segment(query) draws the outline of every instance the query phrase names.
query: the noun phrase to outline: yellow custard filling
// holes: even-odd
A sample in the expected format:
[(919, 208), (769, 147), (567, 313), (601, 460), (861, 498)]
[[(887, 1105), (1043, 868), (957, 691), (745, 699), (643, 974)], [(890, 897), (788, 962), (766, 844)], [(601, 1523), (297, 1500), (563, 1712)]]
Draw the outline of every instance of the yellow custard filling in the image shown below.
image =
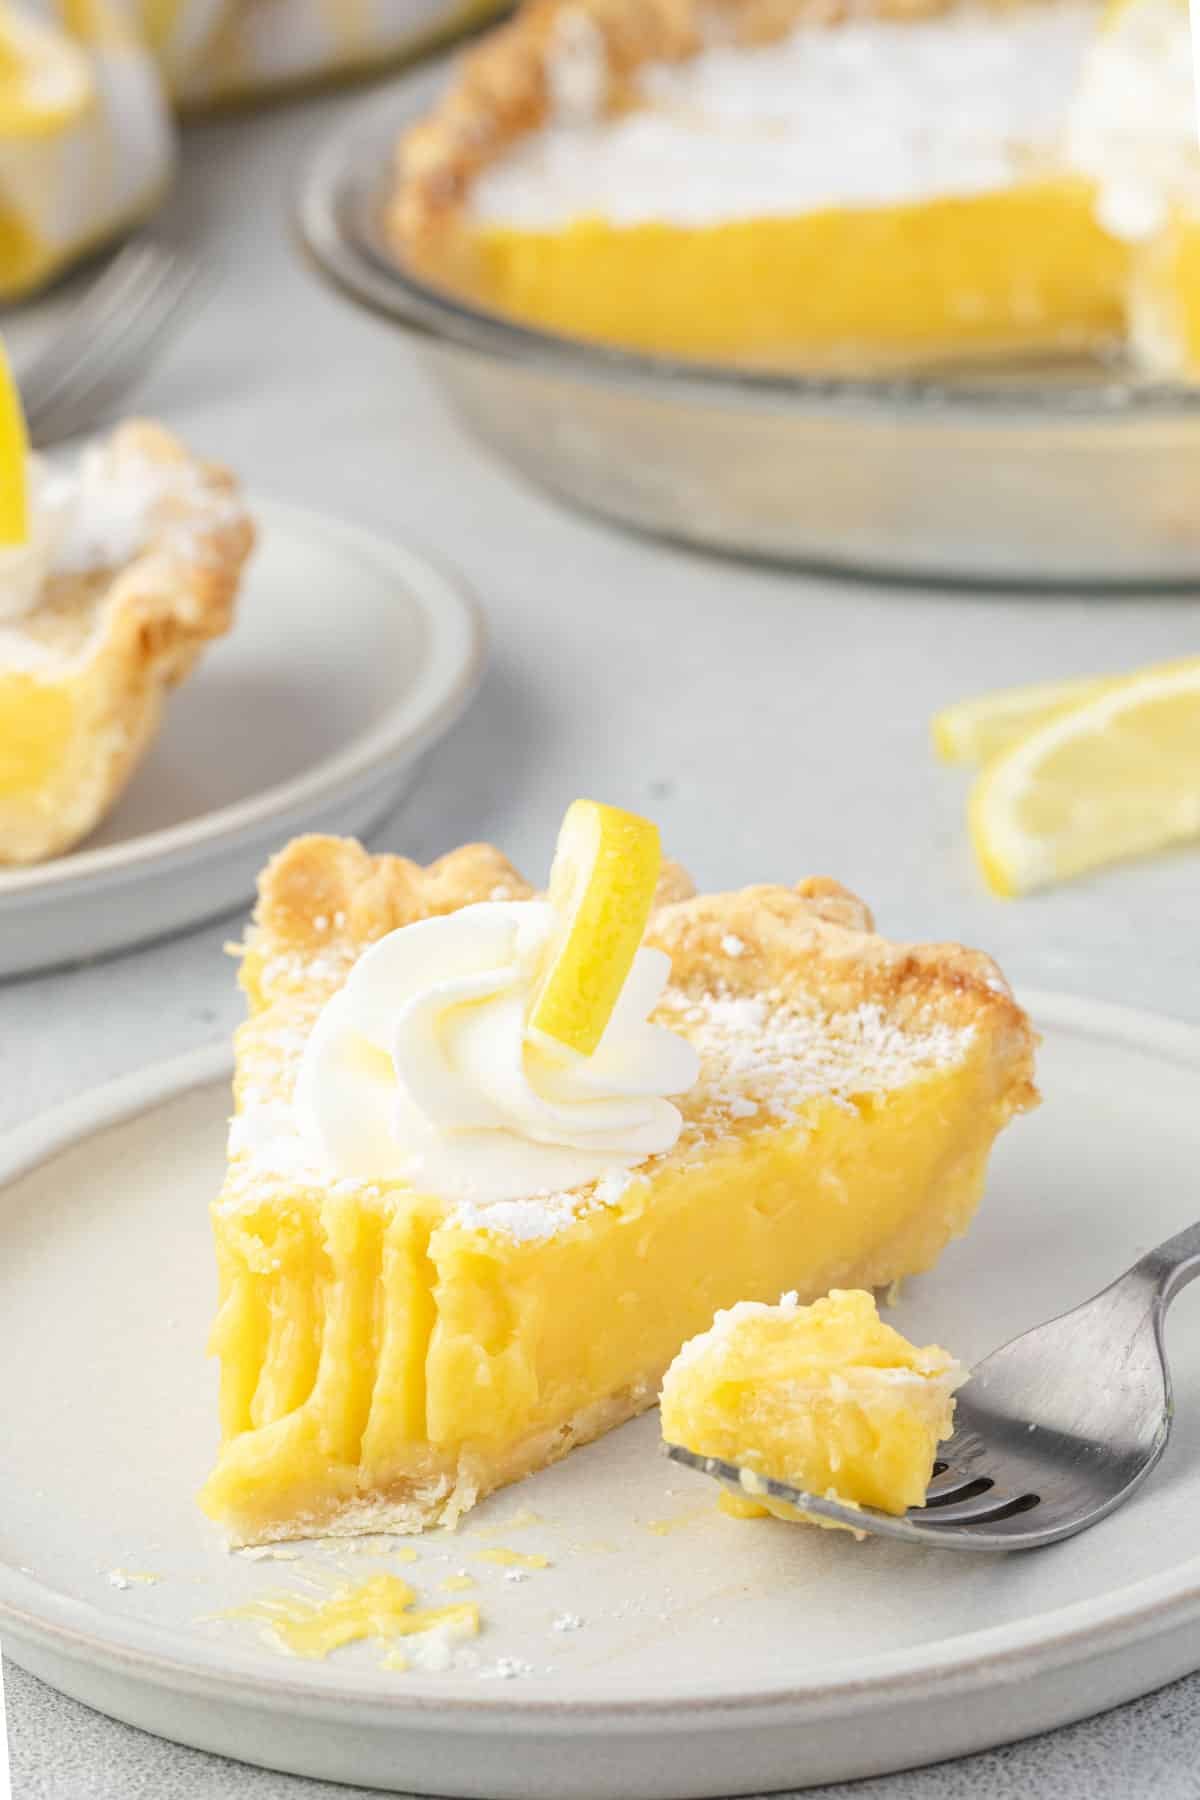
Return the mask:
[(211, 1345), (222, 1361), (222, 1452), (202, 1497), (205, 1510), (245, 1537), (327, 1522), (368, 1497), (425, 1499), (434, 1517), (453, 1492), (461, 1505), (654, 1403), (659, 1380), (681, 1343), (737, 1298), (773, 1296), (782, 1273), (811, 1298), (839, 1279), (878, 1285), (930, 1266), (948, 1238), (963, 1231), (978, 1200), (991, 1141), (1003, 1118), (982, 1057), (952, 1071), (926, 1074), (907, 1088), (852, 1108), (816, 1103), (793, 1131), (741, 1132), (695, 1167), (666, 1167), (633, 1183), (617, 1206), (586, 1215), (546, 1240), (529, 1243), (455, 1224), (437, 1202), (419, 1196), (297, 1193), (264, 1206), (214, 1214), (222, 1299)]
[(27, 673), (0, 675), (0, 797), (13, 800), (32, 793), (51, 781), (67, 757), (75, 720), (75, 707), (69, 682), (48, 681)]
[(1122, 332), (1129, 251), (1096, 223), (1089, 184), (1065, 176), (983, 196), (949, 197), (887, 208), (831, 209), (797, 217), (758, 218), (693, 229), (659, 222), (619, 227), (591, 217), (554, 232), (488, 226), (478, 230), (456, 272), (488, 307), (546, 329), (653, 352), (821, 367), (863, 359), (882, 364), (953, 354), (989, 354), (1041, 347), (1086, 348), (1112, 340)]
[(746, 1471), (747, 1501), (735, 1497), (731, 1509), (747, 1516), (765, 1511), (784, 1518), (802, 1517), (790, 1506), (758, 1491), (756, 1478), (767, 1477), (811, 1494), (898, 1514), (923, 1503), (939, 1442), (952, 1433), (954, 1387), (963, 1379), (959, 1365), (939, 1346), (915, 1347), (878, 1317), (873, 1296), (866, 1292), (836, 1290), (806, 1307), (792, 1295), (776, 1306), (742, 1304), (719, 1316), (710, 1330), (688, 1343), (668, 1371), (662, 1389), (662, 1427), (665, 1440), (705, 1457), (714, 1457)]

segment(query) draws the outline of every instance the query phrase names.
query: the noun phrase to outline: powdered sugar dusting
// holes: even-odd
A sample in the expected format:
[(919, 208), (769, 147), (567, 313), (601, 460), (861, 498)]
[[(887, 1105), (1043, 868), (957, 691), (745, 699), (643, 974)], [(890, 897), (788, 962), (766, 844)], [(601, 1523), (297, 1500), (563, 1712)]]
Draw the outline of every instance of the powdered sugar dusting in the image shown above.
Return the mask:
[(51, 472), (45, 483), (43, 502), (55, 521), (51, 572), (56, 575), (77, 575), (118, 568), (141, 552), (152, 537), (164, 548), (193, 556), (222, 513), (231, 521), (243, 511), (235, 497), (207, 484), (201, 470), (189, 461), (171, 461), (101, 444), (87, 449), (74, 470)]
[(576, 218), (603, 217), (623, 227), (656, 220), (691, 226), (837, 207), (886, 205), (1003, 190), (1058, 153), (1064, 117), (1097, 23), (1093, 5), (1063, 0), (1057, 4), (1010, 7), (964, 4), (930, 18), (875, 19), (856, 12), (840, 26), (801, 24), (785, 39), (759, 47), (712, 46), (681, 63), (647, 63), (636, 76), (638, 105), (598, 117), (594, 99), (604, 89), (583, 44), (560, 45), (552, 66), (552, 90), (564, 98), (546, 129), (527, 134), (482, 174), (471, 196), (475, 218), (528, 229), (560, 228)]
[(553, 1236), (574, 1222), (580, 1211), (579, 1197), (568, 1194), (546, 1195), (487, 1204), (468, 1201), (459, 1203), (453, 1214), (455, 1224), (465, 1229), (492, 1231), (518, 1242), (538, 1241)]
[(121, 434), (89, 447), (73, 465), (50, 467), (39, 458), (30, 459), (30, 542), (0, 552), (0, 665), (7, 670), (65, 669), (86, 660), (103, 634), (111, 585), (144, 555), (190, 564), (221, 561), (227, 553), (221, 533), (244, 520), (244, 508), (237, 494), (188, 457), (157, 454)]
[[(871, 1003), (841, 1014), (804, 1014), (775, 997), (716, 994), (697, 999), (669, 989), (659, 1012), (665, 1023), (689, 1038), (701, 1055), (701, 1079), (680, 1102), (685, 1124), (673, 1159), (744, 1131), (751, 1120), (784, 1125), (800, 1123), (805, 1108), (821, 1099), (851, 1109), (856, 1098), (895, 1090), (923, 1072), (951, 1066), (963, 1057), (974, 1035), (974, 1027), (955, 1028), (939, 1021), (918, 1029), (906, 1029), (889, 1020), (880, 1006)], [(493, 1231), (522, 1242), (549, 1238), (597, 1207), (614, 1205), (639, 1182), (640, 1169), (572, 1194), (542, 1195), (497, 1207), (460, 1205), (452, 1216), (456, 1225)], [(642, 1168), (648, 1172), (662, 1159), (652, 1158)]]
[(871, 1002), (834, 1016), (808, 1014), (770, 1002), (766, 996), (716, 995), (697, 1001), (681, 996), (670, 996), (671, 1024), (685, 1031), (702, 1056), (702, 1072), (684, 1131), (711, 1137), (716, 1122), (762, 1115), (781, 1122), (794, 1122), (808, 1102), (824, 1098), (848, 1107), (856, 1096), (888, 1092), (910, 1081), (921, 1070), (945, 1066), (959, 1060), (973, 1034), (973, 1027), (956, 1028), (939, 1021), (915, 1032), (889, 1020), (882, 1007)]
[[(685, 1126), (671, 1159), (685, 1162), (708, 1146), (769, 1125), (803, 1124), (806, 1110), (821, 1100), (851, 1110), (857, 1098), (893, 1091), (925, 1073), (960, 1062), (974, 1037), (974, 1026), (956, 1027), (939, 1020), (899, 1025), (874, 1002), (838, 1013), (808, 1012), (777, 994), (740, 995), (722, 991), (698, 997), (668, 988), (657, 1017), (692, 1042), (700, 1056), (701, 1078), (680, 1103)], [(230, 1131), (231, 1173), (224, 1204), (235, 1207), (249, 1198), (260, 1198), (263, 1180), (329, 1189), (387, 1207), (402, 1191), (391, 1185), (344, 1180), (333, 1183), (299, 1135), (290, 1100), (307, 1035), (327, 994), (343, 977), (350, 958), (333, 946), (315, 958), (290, 957), (270, 964), (263, 979), (303, 985), (302, 993), (271, 1009), (247, 1028), (241, 1046), (241, 1109)], [(448, 1210), (447, 1219), (459, 1229), (485, 1230), (521, 1244), (553, 1237), (592, 1210), (620, 1206), (662, 1159), (652, 1158), (635, 1170), (610, 1173), (586, 1188), (498, 1202), (464, 1200)]]
[(320, 1180), (320, 1172), (295, 1128), (290, 1101), (265, 1095), (251, 1089), (243, 1093), (242, 1110), (231, 1120), (228, 1141), (228, 1152), (231, 1157), (245, 1156), (261, 1171), (281, 1179)]

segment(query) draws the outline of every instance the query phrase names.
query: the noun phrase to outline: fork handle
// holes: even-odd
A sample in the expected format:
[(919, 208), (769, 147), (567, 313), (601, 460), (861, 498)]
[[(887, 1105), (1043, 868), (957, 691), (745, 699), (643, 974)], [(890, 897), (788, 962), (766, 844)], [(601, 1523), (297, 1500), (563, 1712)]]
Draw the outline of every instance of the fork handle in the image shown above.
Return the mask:
[(1131, 1268), (1124, 1280), (1136, 1279), (1151, 1286), (1157, 1303), (1164, 1311), (1181, 1289), (1200, 1276), (1200, 1224), (1195, 1224), (1170, 1238), (1147, 1253)]

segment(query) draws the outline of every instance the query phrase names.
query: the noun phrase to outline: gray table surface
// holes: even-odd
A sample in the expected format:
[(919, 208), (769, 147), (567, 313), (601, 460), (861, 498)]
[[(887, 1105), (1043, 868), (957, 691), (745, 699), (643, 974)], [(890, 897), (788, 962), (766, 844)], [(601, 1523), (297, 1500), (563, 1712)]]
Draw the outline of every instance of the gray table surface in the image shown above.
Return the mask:
[[(534, 874), (544, 869), (563, 804), (582, 791), (654, 813), (670, 849), (709, 887), (832, 872), (869, 898), (889, 935), (958, 938), (992, 950), (1014, 980), (1200, 1018), (1195, 952), (1197, 858), (1182, 853), (1019, 904), (997, 903), (980, 888), (965, 842), (962, 779), (931, 760), (927, 718), (939, 705), (982, 687), (1139, 663), (1197, 649), (1193, 598), (1007, 595), (902, 589), (731, 565), (638, 540), (569, 513), (525, 486), (463, 436), (404, 338), (333, 297), (301, 268), (289, 240), (288, 195), (306, 151), (353, 101), (341, 96), (190, 129), (170, 222), (213, 267), (215, 290), (138, 394), (137, 404), (236, 466), (253, 489), (330, 511), (451, 556), (477, 587), (494, 637), (490, 672), (473, 711), (432, 759), (424, 784), (374, 841), (423, 860), (473, 837), (494, 840)], [(136, 954), (0, 988), (0, 1127), (100, 1081), (227, 1034), (241, 1010), (222, 945), (228, 920)], [(855, 1786), (865, 1800), (1179, 1798), (1200, 1793), (1200, 1677), (1090, 1723), (969, 1761)], [(241, 1767), (144, 1736), (54, 1694), (6, 1665), (15, 1800), (317, 1800), (344, 1790)]]

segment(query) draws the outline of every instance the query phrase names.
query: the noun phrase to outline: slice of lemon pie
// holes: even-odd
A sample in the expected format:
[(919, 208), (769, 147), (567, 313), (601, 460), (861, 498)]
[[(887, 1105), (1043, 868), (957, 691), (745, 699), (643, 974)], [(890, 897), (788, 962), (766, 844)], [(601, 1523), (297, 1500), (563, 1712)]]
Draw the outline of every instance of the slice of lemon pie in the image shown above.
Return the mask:
[(659, 865), (654, 828), (615, 810), (580, 801), (569, 812), (546, 898), (539, 897), (496, 850), (469, 846), (426, 868), (331, 838), (298, 839), (266, 869), (241, 969), (251, 1015), (240, 1029), (228, 1179), (212, 1211), (221, 1283), (213, 1346), (221, 1361), (222, 1449), (201, 1501), (237, 1542), (450, 1523), (492, 1489), (532, 1472), (654, 1403), (667, 1364), (720, 1307), (793, 1289), (810, 1299), (835, 1284), (873, 1286), (928, 1267), (973, 1215), (996, 1131), (1034, 1101), (1031, 1028), (992, 962), (956, 946), (895, 946), (874, 935), (865, 907), (831, 881), (697, 897), (680, 870)]
[(0, 425), (3, 447), (5, 510), (0, 522), (0, 865), (32, 863), (64, 851), (91, 831), (116, 800), (155, 734), (168, 690), (186, 677), (208, 642), (229, 629), (242, 568), (254, 534), (231, 475), (192, 457), (177, 440), (153, 424), (129, 423), (86, 452), (75, 471), (52, 471), (27, 454), (15, 391), (9, 382)]
[(1096, 218), (1093, 185), (1062, 156), (1065, 119), (1101, 9), (1091, 0), (866, 0), (532, 0), (466, 62), (442, 104), (404, 139), (390, 221), (395, 244), (413, 269), (523, 323), (628, 347), (721, 360), (869, 371), (928, 359), (1100, 344), (1121, 334), (1129, 248)]

